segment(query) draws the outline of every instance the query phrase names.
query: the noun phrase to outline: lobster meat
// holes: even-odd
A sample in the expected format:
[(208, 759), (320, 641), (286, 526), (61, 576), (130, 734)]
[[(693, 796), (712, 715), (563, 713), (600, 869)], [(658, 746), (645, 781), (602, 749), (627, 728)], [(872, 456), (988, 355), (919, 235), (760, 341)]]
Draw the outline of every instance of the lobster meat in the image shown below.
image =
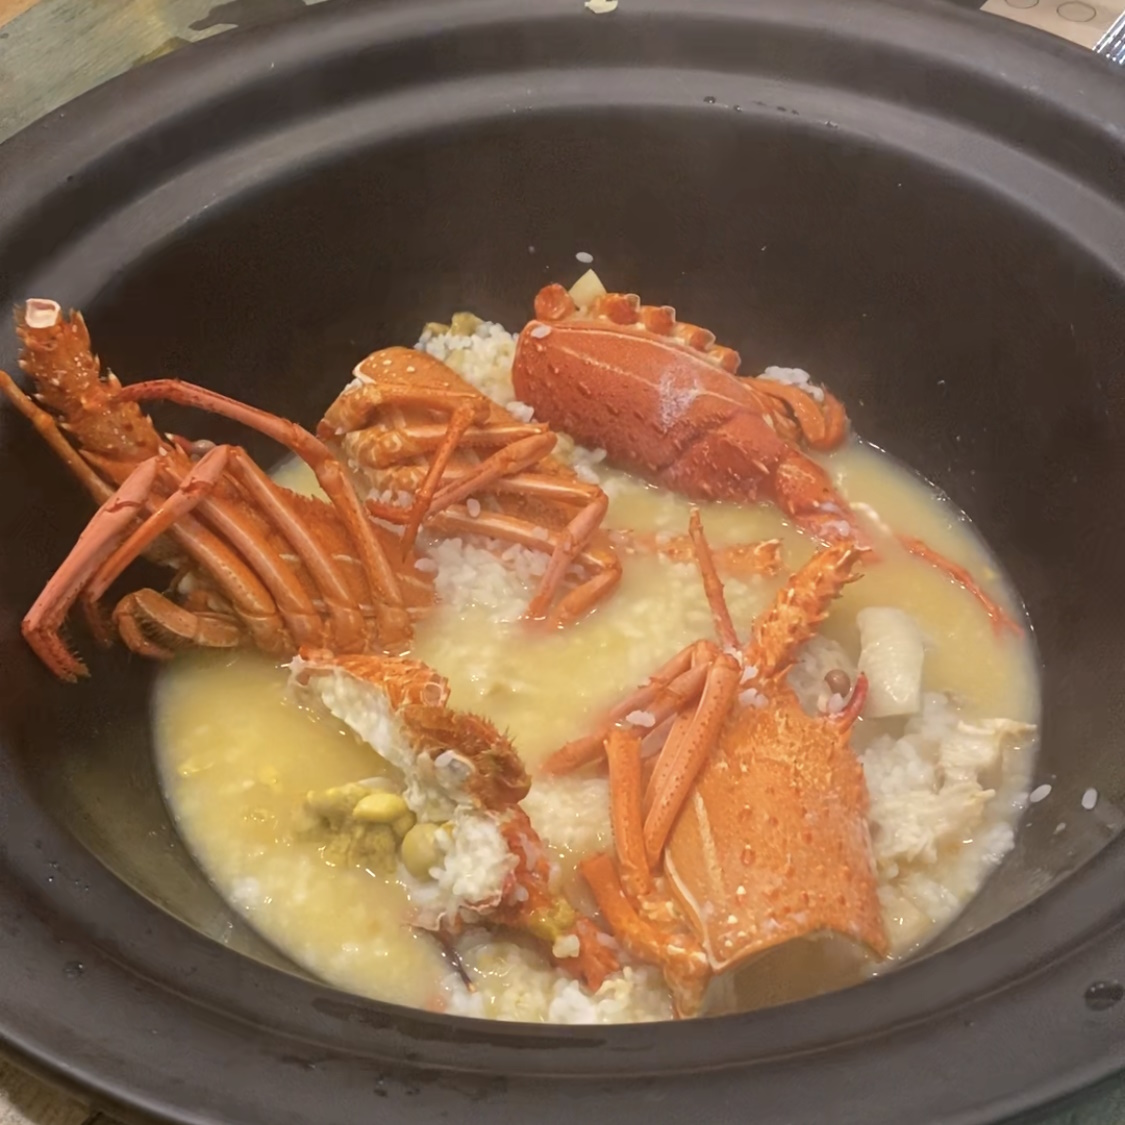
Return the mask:
[[(861, 765), (847, 743), (866, 696), (866, 682), (861, 675), (837, 714), (806, 715), (785, 678), (801, 645), (810, 639), (845, 584), (853, 581), (862, 550), (847, 542), (826, 548), (792, 576), (755, 623), (750, 643), (740, 647), (696, 509), (690, 527), (721, 647), (706, 641), (689, 646), (611, 714), (608, 724), (558, 751), (545, 765), (546, 772), (563, 773), (604, 756), (608, 759), (616, 862), (606, 853), (587, 858), (580, 867), (608, 924), (629, 954), (662, 967), (679, 1016), (697, 1015), (710, 978), (782, 943), (819, 932), (836, 932), (884, 956), (889, 948), (881, 916), (867, 823), (868, 797)], [(646, 720), (665, 732), (653, 757), (643, 758), (641, 730), (630, 718), (642, 706)]]
[[(552, 454), (558, 438), (546, 425), (520, 422), (436, 358), (412, 349), (393, 347), (370, 354), (354, 368), (353, 381), (329, 407), (317, 431), (380, 497), (406, 497), (406, 505), (369, 499), (368, 511), (382, 520), (404, 526), (404, 545), (410, 547), (421, 525), (437, 535), (475, 535), (513, 542), (550, 554), (550, 560), (524, 616), (558, 626), (571, 624), (613, 591), (621, 579), (621, 563), (602, 526), (609, 500), (599, 487), (585, 482)], [(577, 584), (570, 582), (572, 566), (582, 575)]]
[[(586, 445), (605, 449), (609, 463), (641, 474), (694, 500), (768, 501), (823, 543), (851, 542), (864, 548), (873, 545), (859, 518), (808, 452), (837, 449), (850, 432), (847, 414), (840, 401), (820, 386), (770, 377), (738, 377), (741, 358), (706, 329), (678, 321), (672, 307), (642, 305), (637, 295), (607, 292), (596, 282), (597, 292), (581, 306), (559, 283), (543, 287), (534, 300), (534, 315), (519, 335), (512, 371), (515, 393), (542, 419)], [(916, 538), (899, 536), (899, 546), (949, 575), (982, 604), (996, 628), (1022, 635), (1022, 628), (967, 572)]]
[[(411, 638), (413, 617), (432, 603), (432, 587), (394, 537), (369, 517), (342, 464), (321, 441), (296, 424), (191, 384), (168, 380), (125, 386), (95, 358), (81, 313), (64, 317), (57, 302), (32, 298), (17, 313), (17, 332), (24, 346), (20, 363), (34, 383), (34, 398), (25, 394), (8, 374), (0, 371), (0, 390), (26, 416), (101, 507), (25, 617), (21, 628), (29, 644), (56, 676), (72, 681), (88, 671), (59, 635), (66, 616), (77, 601), (96, 639), (108, 645), (114, 629), (130, 650), (164, 660), (186, 646), (233, 647), (249, 644), (274, 655), (293, 655), (302, 644), (325, 644), (342, 653), (400, 648)], [(227, 416), (265, 434), (306, 460), (330, 502), (298, 495), (275, 484), (240, 447), (162, 437), (136, 403), (146, 399), (165, 399)], [(166, 594), (147, 588), (125, 595), (107, 621), (98, 601), (131, 561), (142, 555), (177, 572)]]
[(304, 649), (290, 665), (292, 686), (303, 696), (309, 696), (366, 741), (377, 731), (379, 753), (401, 771), (405, 780), (402, 795), (415, 821), (408, 832), (425, 834), (431, 854), (416, 875), (400, 865), (400, 875), (410, 891), (416, 913), (415, 924), (453, 939), (466, 925), (487, 924), (511, 927), (543, 943), (554, 962), (595, 990), (621, 966), (597, 927), (552, 889), (546, 849), (519, 803), (528, 792), (529, 780), (515, 748), (487, 719), (448, 708), (449, 686), (445, 679), (420, 661), (375, 655), (337, 656), (329, 652)]

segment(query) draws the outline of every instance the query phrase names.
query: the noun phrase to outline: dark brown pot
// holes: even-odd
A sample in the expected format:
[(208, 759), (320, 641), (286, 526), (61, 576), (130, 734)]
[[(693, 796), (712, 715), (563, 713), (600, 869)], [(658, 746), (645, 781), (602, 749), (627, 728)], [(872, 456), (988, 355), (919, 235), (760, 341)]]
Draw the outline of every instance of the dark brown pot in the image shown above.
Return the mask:
[[(845, 399), (859, 431), (944, 487), (998, 552), (1030, 607), (1044, 666), (1044, 747), (1039, 773), (1055, 792), (1027, 815), (1016, 852), (930, 955), (868, 986), (744, 1016), (662, 1027), (556, 1028), (462, 1022), (357, 999), (301, 977), (228, 916), (176, 839), (153, 779), (147, 699), (154, 668), (119, 651), (93, 655), (93, 679), (75, 688), (54, 683), (21, 642), (18, 622), (89, 516), (88, 502), (20, 417), (0, 415), (0, 1042), (20, 1060), (120, 1108), (182, 1123), (571, 1122), (583, 1115), (615, 1122), (985, 1122), (1056, 1097), (1125, 1065), (1125, 1007), (1096, 982), (1125, 980), (1125, 852), (1116, 836), (1125, 789), (1125, 596), (1125, 299), (1125, 82), (1111, 66), (1075, 49), (944, 5), (865, 0), (624, 0), (613, 16), (591, 16), (578, 0), (391, 0), (327, 4), (269, 30), (232, 34), (120, 77), (0, 147), (0, 308), (43, 295), (86, 310), (100, 352), (124, 378), (190, 377), (311, 425), (364, 352), (414, 338), (421, 323), (460, 304), (519, 327), (543, 281), (574, 276), (576, 250), (592, 251), (605, 278), (706, 324), (743, 353), (748, 370), (772, 361), (809, 367)], [(181, 432), (220, 439), (245, 436), (211, 418), (167, 413)], [(12, 368), (16, 344), (5, 314), (0, 362)], [(1094, 814), (1078, 807), (1087, 786), (1102, 794)]]

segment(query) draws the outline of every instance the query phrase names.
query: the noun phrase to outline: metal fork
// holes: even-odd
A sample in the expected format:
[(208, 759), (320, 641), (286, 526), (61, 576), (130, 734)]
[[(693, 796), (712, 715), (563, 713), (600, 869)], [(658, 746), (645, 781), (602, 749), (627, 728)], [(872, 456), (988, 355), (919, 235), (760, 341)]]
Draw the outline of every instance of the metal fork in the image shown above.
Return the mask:
[(1094, 52), (1120, 65), (1125, 66), (1125, 11), (1123, 11), (1094, 46)]

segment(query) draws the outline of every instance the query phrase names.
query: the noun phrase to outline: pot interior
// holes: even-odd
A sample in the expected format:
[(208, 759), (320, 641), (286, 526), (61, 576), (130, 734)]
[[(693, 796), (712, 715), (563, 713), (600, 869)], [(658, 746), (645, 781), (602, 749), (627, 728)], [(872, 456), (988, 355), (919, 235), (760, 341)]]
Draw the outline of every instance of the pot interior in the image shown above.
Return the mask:
[[(26, 273), (12, 299), (49, 295), (85, 311), (97, 351), (126, 382), (171, 375), (204, 384), (312, 427), (362, 356), (381, 346), (413, 343), (422, 324), (464, 306), (516, 330), (529, 317), (533, 295), (548, 280), (573, 281), (585, 250), (606, 282), (709, 328), (741, 353), (745, 372), (774, 364), (806, 368), (845, 402), (858, 434), (893, 454), (948, 493), (999, 556), (1028, 607), (1043, 665), (1043, 733), (1037, 777), (1054, 788), (1025, 818), (1016, 849), (936, 947), (957, 942), (1036, 899), (1102, 848), (1119, 826), (1125, 775), (1118, 747), (1123, 718), (1118, 669), (1125, 665), (1125, 607), (1119, 583), (1125, 531), (1109, 499), (1125, 486), (1119, 328), (1125, 280), (1016, 197), (900, 147), (798, 115), (700, 101), (696, 109), (575, 109), (499, 115), (390, 138), (354, 138), (315, 159), (283, 161), (250, 190), (210, 183), (218, 204), (188, 206), (192, 216), (110, 245), (107, 235)], [(91, 661), (92, 678), (76, 686), (58, 684), (37, 663), (19, 636), (19, 621), (90, 516), (90, 503), (23, 420), (5, 410), (0, 423), (0, 540), (1, 739), (35, 801), (129, 885), (190, 925), (252, 957), (288, 965), (222, 904), (177, 839), (156, 785), (150, 729), (151, 665), (121, 649), (98, 653), (77, 625), (72, 637)], [(157, 423), (192, 437), (240, 441), (267, 466), (281, 456), (276, 447), (216, 418), (159, 407)], [(120, 591), (154, 578), (136, 566)], [(1101, 795), (1093, 812), (1079, 802), (1091, 786)], [(129, 210), (105, 219), (107, 231), (129, 221)]]

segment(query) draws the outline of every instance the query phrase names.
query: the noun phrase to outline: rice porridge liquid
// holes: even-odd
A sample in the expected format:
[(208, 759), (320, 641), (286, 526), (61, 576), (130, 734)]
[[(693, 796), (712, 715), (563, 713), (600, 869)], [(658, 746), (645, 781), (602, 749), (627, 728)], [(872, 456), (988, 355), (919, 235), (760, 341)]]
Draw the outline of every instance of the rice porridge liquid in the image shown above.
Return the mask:
[[(460, 985), (434, 940), (405, 926), (406, 894), (396, 880), (329, 859), (320, 844), (296, 831), (306, 794), (390, 771), (375, 752), (327, 716), (304, 709), (285, 694), (287, 671), (255, 653), (184, 655), (162, 673), (154, 703), (163, 790), (181, 834), (218, 891), (265, 937), (300, 965), (339, 988), (382, 1000), (497, 1018), (560, 1022), (609, 1022), (670, 1017), (669, 1001), (658, 972), (646, 967), (624, 969), (592, 996), (528, 946), (479, 934), (462, 939), (458, 948), (479, 986), (471, 995)], [(894, 606), (911, 614), (926, 636), (923, 711), (911, 720), (859, 720), (851, 737), (867, 775), (880, 895), (895, 960), (908, 954), (954, 917), (1009, 848), (1030, 784), (1034, 740), (1008, 740), (988, 774), (952, 782), (942, 771), (943, 753), (961, 733), (957, 722), (1038, 721), (1037, 672), (1031, 643), (997, 635), (977, 601), (943, 575), (891, 544), (880, 544), (881, 561), (846, 589), (790, 679), (799, 694), (813, 697), (830, 667), (854, 669), (860, 646), (855, 614), (866, 606)], [(689, 642), (715, 633), (695, 565), (652, 554), (624, 553), (620, 590), (577, 627), (533, 638), (515, 621), (547, 556), (519, 549), (503, 563), (480, 547), (457, 541), (427, 544), (441, 604), (419, 625), (412, 653), (450, 679), (452, 707), (482, 713), (510, 735), (533, 776), (539, 763)], [(853, 441), (823, 460), (848, 502), (866, 504), (897, 531), (919, 537), (966, 567), (1000, 600), (1011, 603), (987, 551), (956, 511), (892, 459)], [(537, 780), (523, 805), (557, 861), (572, 899), (590, 907), (574, 868), (586, 853), (612, 848), (606, 781), (596, 776)], [(717, 991), (720, 1004), (752, 1007), (851, 983), (874, 970), (859, 953), (835, 941), (793, 943), (745, 968)], [(775, 537), (783, 539), (783, 567), (778, 577), (725, 582), (732, 615), (741, 636), (786, 577), (815, 550), (768, 506), (701, 505), (705, 528), (715, 548)], [(605, 468), (579, 449), (573, 457), (611, 496), (606, 527), (669, 536), (686, 532), (689, 502)], [(488, 324), (468, 341), (433, 339), (425, 345), (503, 403), (509, 404), (510, 337)], [(276, 476), (290, 487), (313, 490), (303, 466), (285, 465)]]

